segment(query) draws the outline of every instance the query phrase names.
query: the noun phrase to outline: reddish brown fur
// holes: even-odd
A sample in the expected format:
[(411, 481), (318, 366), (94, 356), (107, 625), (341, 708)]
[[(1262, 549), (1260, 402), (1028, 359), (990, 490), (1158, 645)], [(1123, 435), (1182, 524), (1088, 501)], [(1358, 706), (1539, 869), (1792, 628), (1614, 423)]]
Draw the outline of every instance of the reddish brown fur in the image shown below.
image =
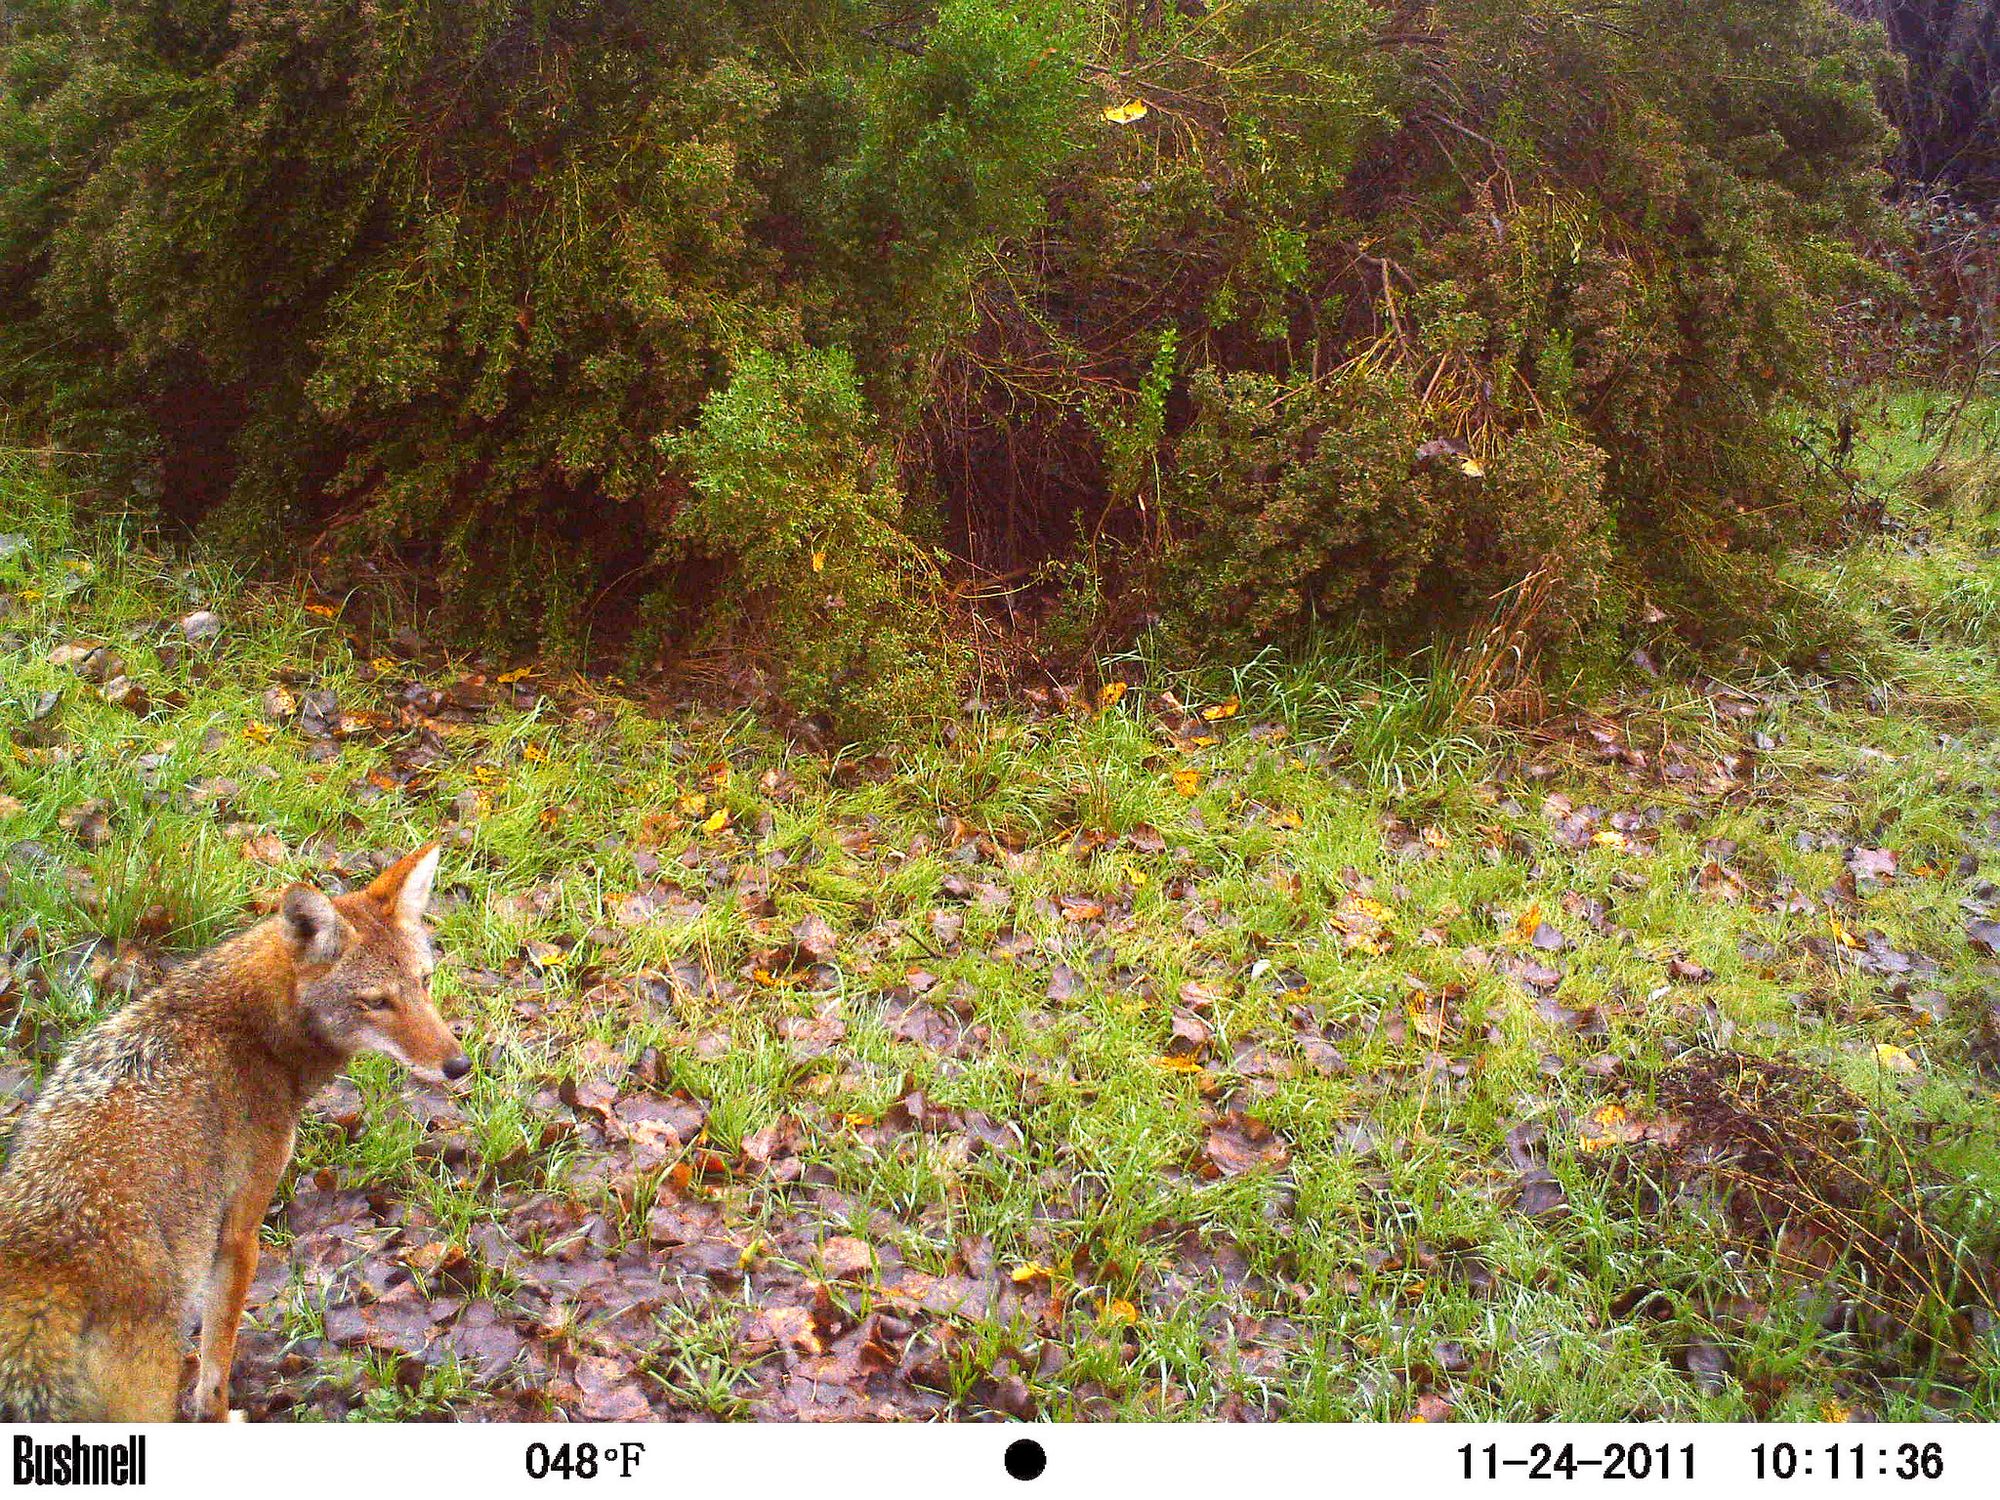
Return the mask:
[(185, 1311), (200, 1308), (201, 1355), (193, 1401), (198, 1417), (226, 1417), (230, 1366), (245, 1292), (256, 1267), (258, 1228), (288, 1160), (303, 1105), (359, 1050), (385, 1051), (428, 1076), (461, 1076), (469, 1064), (429, 999), (430, 948), (420, 920), (435, 867), (434, 846), (400, 859), (367, 889), (331, 900), (309, 887), (291, 887), (278, 914), (172, 971), (163, 982), (77, 1039), (17, 1132), (0, 1185), (0, 1420), (170, 1420), (175, 1414)]

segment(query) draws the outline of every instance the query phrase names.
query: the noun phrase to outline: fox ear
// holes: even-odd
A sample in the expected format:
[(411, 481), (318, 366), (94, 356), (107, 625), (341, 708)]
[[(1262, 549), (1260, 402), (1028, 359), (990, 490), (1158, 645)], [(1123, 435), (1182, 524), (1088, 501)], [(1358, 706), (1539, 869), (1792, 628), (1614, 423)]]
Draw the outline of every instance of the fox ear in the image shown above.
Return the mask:
[(280, 911), (284, 930), (297, 962), (318, 965), (332, 964), (339, 958), (346, 945), (345, 926), (331, 900), (315, 887), (295, 883), (284, 891)]
[(407, 928), (417, 929), (429, 904), (440, 855), (440, 846), (435, 841), (411, 852), (383, 871), (367, 888), (367, 894), (381, 910)]

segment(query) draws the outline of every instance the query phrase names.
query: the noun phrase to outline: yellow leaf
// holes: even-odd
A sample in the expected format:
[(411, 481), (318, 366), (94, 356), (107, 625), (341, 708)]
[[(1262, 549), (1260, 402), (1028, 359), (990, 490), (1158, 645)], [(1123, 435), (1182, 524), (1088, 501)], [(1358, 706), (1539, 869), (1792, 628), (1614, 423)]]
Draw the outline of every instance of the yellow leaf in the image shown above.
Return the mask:
[(1097, 695), (1097, 707), (1100, 712), (1107, 711), (1118, 703), (1128, 690), (1128, 684), (1121, 680), (1103, 683)]
[(1833, 1423), (1846, 1423), (1852, 1421), (1854, 1409), (1837, 1399), (1830, 1398), (1821, 1404), (1818, 1411), (1819, 1419), (1824, 1422)]
[(384, 656), (377, 656), (370, 659), (370, 667), (379, 674), (388, 674), (398, 670), (399, 664), (395, 659)]
[(1106, 107), (1101, 113), (1106, 122), (1121, 125), (1133, 123), (1145, 117), (1149, 111), (1143, 100), (1135, 98), (1122, 104)]
[(824, 569), (826, 556), (824, 550), (815, 550), (811, 556), (811, 564), (812, 570), (815, 574), (822, 573)]
[(676, 805), (677, 810), (681, 815), (690, 817), (702, 815), (706, 811), (708, 799), (705, 793), (696, 792), (681, 796)]
[(1234, 694), (1220, 702), (1204, 708), (1201, 712), (1202, 718), (1210, 723), (1234, 717), (1240, 710), (1240, 701)]
[(1107, 1323), (1122, 1326), (1130, 1326), (1138, 1321), (1138, 1311), (1131, 1301), (1120, 1298), (1114, 1298), (1107, 1301), (1102, 1307), (1102, 1320)]
[(1478, 478), (1484, 477), (1486, 471), (1484, 467), (1478, 460), (1468, 457), (1459, 464), (1461, 473), (1469, 477)]
[(1427, 846), (1434, 849), (1443, 850), (1449, 848), (1451, 841), (1449, 835), (1438, 825), (1426, 825), (1421, 832), (1421, 840)]
[(1303, 822), (1301, 815), (1295, 810), (1281, 809), (1273, 813), (1269, 821), (1273, 828), (1284, 830), (1294, 830), (1302, 828)]
[(522, 750), (522, 758), (524, 762), (539, 763), (547, 760), (547, 751), (538, 744), (531, 743), (524, 746)]
[(1508, 941), (1524, 943), (1531, 941), (1542, 920), (1542, 908), (1536, 902), (1520, 915), (1510, 931)]
[(337, 617), (338, 611), (334, 606), (316, 603), (309, 603), (304, 606), (307, 613), (323, 618), (331, 619)]
[(1919, 1071), (1917, 1064), (1905, 1048), (1892, 1044), (1885, 1043), (1876, 1045), (1875, 1055), (1879, 1065), (1886, 1071), (1905, 1074), (1914, 1074)]
[(1186, 798), (1193, 798), (1200, 792), (1202, 781), (1202, 774), (1198, 769), (1184, 768), (1173, 771), (1172, 775), (1173, 783), (1178, 793)]
[(1627, 1111), (1620, 1105), (1612, 1103), (1601, 1106), (1589, 1115), (1587, 1131), (1579, 1137), (1579, 1145), (1586, 1151), (1601, 1150), (1629, 1139), (1631, 1135)]
[(1186, 1073), (1198, 1073), (1203, 1071), (1202, 1065), (1193, 1058), (1180, 1056), (1162, 1056), (1154, 1059), (1156, 1065), (1166, 1071)]
[(1054, 1272), (1052, 1268), (1040, 1262), (1031, 1262), (1016, 1267), (1010, 1273), (1010, 1279), (1017, 1284), (1023, 1284), (1037, 1279), (1053, 1277)]
[(243, 731), (243, 737), (255, 744), (269, 744), (273, 738), (273, 732), (269, 727), (261, 723), (254, 721), (245, 725)]
[(1851, 949), (1862, 949), (1865, 945), (1841, 924), (1837, 917), (1829, 914), (1829, 923), (1832, 935), (1841, 946)]
[(730, 824), (730, 813), (726, 808), (718, 808), (705, 819), (702, 825), (703, 832), (709, 834), (715, 834), (720, 832)]
[(498, 675), (496, 681), (503, 685), (510, 685), (521, 682), (532, 675), (534, 668), (525, 666)]
[(1592, 835), (1592, 844), (1603, 847), (1625, 847), (1627, 842), (1625, 837), (1622, 833), (1612, 830), (1601, 830)]

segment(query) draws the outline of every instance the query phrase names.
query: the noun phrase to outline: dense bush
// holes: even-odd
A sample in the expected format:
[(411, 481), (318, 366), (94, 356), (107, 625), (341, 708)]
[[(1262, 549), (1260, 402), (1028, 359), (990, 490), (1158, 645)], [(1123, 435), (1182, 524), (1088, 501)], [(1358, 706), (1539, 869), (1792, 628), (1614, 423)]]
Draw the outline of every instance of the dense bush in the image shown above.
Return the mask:
[[(1568, 636), (1610, 623), (1635, 591), (1689, 624), (1716, 629), (1746, 590), (1745, 570), (1818, 526), (1826, 501), (1791, 437), (1795, 409), (1824, 399), (1820, 309), (1860, 271), (1850, 236), (1873, 221), (1885, 133), (1870, 92), (1885, 58), (1877, 40), (1819, 5), (1770, 0), (1696, 6), (1653, 0), (1607, 15), (1593, 8), (1455, 0), (1394, 16), (1365, 6), (1237, 7), (1128, 29), (1123, 83), (1162, 102), (1161, 119), (1099, 134), (1060, 179), (1047, 228), (1020, 246), (989, 292), (932, 445), (996, 567), (1075, 514), (1097, 538), (1123, 521), (1139, 595), (1163, 563), (1185, 624), (1268, 635), (1301, 618), (1371, 602), (1425, 622), (1483, 604), (1508, 569), (1553, 571), (1548, 624)], [(1108, 399), (1139, 411), (1158, 327), (1174, 328), (1183, 370), (1149, 493), (1123, 494), (1084, 444)], [(1472, 457), (1483, 478), (1416, 456), (1426, 443)], [(982, 458), (958, 481), (947, 455), (969, 441)]]
[(963, 0), (904, 10), (853, 0), (467, 0), (451, 5), (333, 0), (19, 0), (0, 27), (0, 396), (239, 546), (272, 549), (298, 535), (427, 557), (464, 625), (567, 647), (611, 597), (684, 639), (750, 626), (796, 706), (856, 724), (871, 697), (899, 713), (952, 687), (933, 546), (994, 572), (1078, 559), (1119, 621), (1163, 600), (1183, 638), (1282, 637), (1313, 616), (1358, 610), (1430, 623), (1535, 573), (1552, 579), (1547, 629), (1570, 638), (1607, 625), (1635, 592), (1712, 625), (1751, 564), (1812, 529), (1816, 495), (1787, 423), (1820, 394), (1819, 308), (1854, 269), (1847, 238), (1870, 216), (1885, 135), (1870, 94), (1885, 53), (1821, 0), (1636, 0), (1613, 11), (1534, 0), (1247, 1)]
[(732, 633), (755, 640), (784, 664), (785, 686), (794, 701), (818, 707), (848, 731), (892, 726), (922, 716), (954, 678), (952, 645), (934, 628), (928, 607), (937, 576), (924, 551), (899, 529), (902, 502), (886, 462), (866, 443), (867, 423), (851, 359), (845, 353), (813, 351), (788, 359), (754, 351), (742, 358), (727, 385), (707, 401), (695, 428), (663, 438), (661, 446), (691, 474), (693, 495), (673, 516), (670, 535), (687, 549), (687, 560), (720, 566), (730, 586), (714, 592), (705, 634)]
[[(947, 0), (913, 39), (873, 35), (866, 6), (649, 0), (350, 4), (345, 0), (152, 0), (152, 4), (23, 4), (9, 12), (0, 121), (0, 355), (14, 401), (31, 403), (66, 443), (149, 465), (169, 510), (197, 514), (237, 544), (268, 548), (303, 524), (357, 546), (408, 545), (434, 557), (448, 605), (469, 626), (561, 646), (573, 641), (601, 582), (635, 576), (681, 592), (686, 607), (734, 586), (732, 568), (681, 569), (692, 550), (768, 583), (769, 539), (717, 530), (730, 514), (752, 525), (762, 512), (678, 462), (713, 449), (655, 441), (695, 423), (706, 399), (748, 363), (749, 379), (710, 411), (717, 423), (767, 381), (765, 358), (851, 343), (888, 400), (964, 292), (977, 255), (1031, 218), (1075, 95), (1056, 17), (979, 0)], [(814, 508), (856, 504), (852, 527), (893, 525), (894, 486), (834, 482)]]

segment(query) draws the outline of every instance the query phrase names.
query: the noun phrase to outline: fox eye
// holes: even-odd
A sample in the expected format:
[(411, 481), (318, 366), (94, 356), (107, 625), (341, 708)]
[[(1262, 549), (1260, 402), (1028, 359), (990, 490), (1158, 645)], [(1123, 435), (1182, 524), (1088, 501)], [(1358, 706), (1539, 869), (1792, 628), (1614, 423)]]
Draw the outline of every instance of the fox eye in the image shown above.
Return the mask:
[(394, 1005), (393, 997), (386, 993), (377, 991), (366, 993), (358, 997), (367, 1009), (375, 1011), (382, 1011), (392, 1009)]

